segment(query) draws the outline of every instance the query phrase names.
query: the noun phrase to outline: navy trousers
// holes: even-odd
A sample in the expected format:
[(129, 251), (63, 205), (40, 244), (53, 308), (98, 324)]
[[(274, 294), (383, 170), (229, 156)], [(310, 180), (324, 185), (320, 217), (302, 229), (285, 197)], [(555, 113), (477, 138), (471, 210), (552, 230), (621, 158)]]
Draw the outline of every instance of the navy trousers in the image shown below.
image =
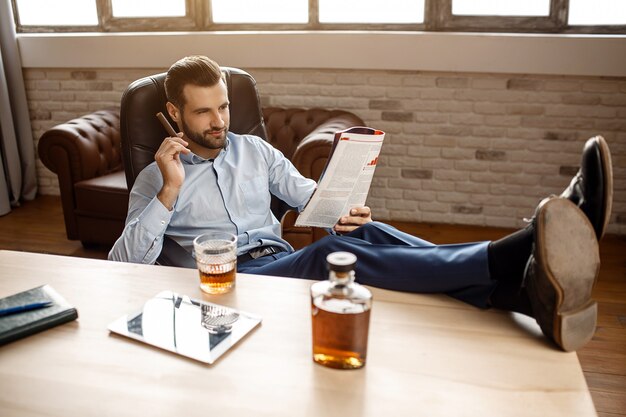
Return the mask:
[(488, 242), (483, 242), (460, 244), (436, 245), (400, 231), (389, 225), (377, 221), (366, 224), (343, 236), (329, 235), (304, 248), (292, 253), (284, 252), (248, 261), (238, 266), (238, 272), (320, 280), (327, 278), (326, 256), (330, 253), (338, 251), (346, 251), (357, 255), (357, 262), (355, 271), (356, 281), (362, 284), (393, 290), (423, 293), (444, 293), (468, 303), (482, 308), (489, 307), (488, 299), (495, 286), (495, 282), (490, 278), (487, 255)]

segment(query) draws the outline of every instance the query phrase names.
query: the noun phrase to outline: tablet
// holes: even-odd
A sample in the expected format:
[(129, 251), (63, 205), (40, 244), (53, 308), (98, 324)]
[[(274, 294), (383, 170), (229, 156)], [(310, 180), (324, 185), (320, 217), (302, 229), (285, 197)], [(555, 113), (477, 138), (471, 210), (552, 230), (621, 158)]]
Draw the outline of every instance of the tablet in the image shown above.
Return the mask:
[(191, 298), (165, 290), (149, 300), (137, 311), (123, 316), (109, 324), (108, 329), (112, 332), (209, 364), (213, 363), (262, 321), (261, 317), (224, 306)]

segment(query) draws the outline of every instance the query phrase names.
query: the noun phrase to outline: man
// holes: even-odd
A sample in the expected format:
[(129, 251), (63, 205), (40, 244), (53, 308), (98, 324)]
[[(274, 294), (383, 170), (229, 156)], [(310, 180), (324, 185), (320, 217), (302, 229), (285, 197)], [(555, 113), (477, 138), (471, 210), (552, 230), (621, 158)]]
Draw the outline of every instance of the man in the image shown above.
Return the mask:
[(336, 224), (333, 230), (341, 235), (328, 236), (296, 252), (280, 237), (280, 225), (270, 212), (270, 194), (274, 194), (292, 206), (302, 209), (316, 188), (315, 182), (300, 175), (292, 164), (278, 151), (259, 137), (229, 133), (229, 113), (227, 88), (218, 64), (205, 57), (195, 56), (181, 59), (169, 69), (165, 83), (168, 113), (182, 131), (178, 136), (166, 138), (156, 153), (154, 162), (139, 174), (131, 191), (126, 227), (109, 254), (109, 259), (141, 263), (154, 263), (159, 255), (166, 234), (191, 252), (193, 238), (209, 230), (228, 231), (238, 236), (238, 272), (316, 279), (327, 277), (325, 258), (328, 253), (344, 250), (357, 255), (356, 277), (361, 283), (395, 290), (447, 294), (479, 307), (495, 307), (523, 312), (534, 317), (546, 335), (564, 350), (577, 350), (593, 336), (597, 314), (596, 305), (590, 297), (599, 267), (597, 238), (603, 234), (610, 212), (611, 194), (610, 154), (603, 138), (593, 138), (584, 149), (581, 171), (561, 197), (546, 198), (540, 203), (527, 227), (498, 241), (448, 245), (435, 245), (372, 220), (369, 207), (356, 208)]

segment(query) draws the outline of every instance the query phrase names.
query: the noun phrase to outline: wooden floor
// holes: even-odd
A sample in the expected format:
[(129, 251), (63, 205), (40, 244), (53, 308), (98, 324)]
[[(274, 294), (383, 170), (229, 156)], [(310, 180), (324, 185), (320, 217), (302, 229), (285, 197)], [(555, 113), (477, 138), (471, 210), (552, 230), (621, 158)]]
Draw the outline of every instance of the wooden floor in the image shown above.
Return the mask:
[[(602, 265), (599, 279), (593, 293), (594, 297), (599, 303), (598, 328), (592, 341), (584, 348), (577, 352), (599, 416), (603, 417), (626, 416), (626, 237), (606, 236), (600, 246)], [(6, 249), (105, 259), (107, 250), (84, 249), (79, 242), (66, 240), (61, 206), (59, 197), (43, 196), (31, 202), (27, 202), (7, 215), (0, 218), (0, 249)], [(393, 223), (396, 227), (435, 243), (456, 243), (481, 240), (492, 240), (508, 234), (511, 230), (464, 226)]]

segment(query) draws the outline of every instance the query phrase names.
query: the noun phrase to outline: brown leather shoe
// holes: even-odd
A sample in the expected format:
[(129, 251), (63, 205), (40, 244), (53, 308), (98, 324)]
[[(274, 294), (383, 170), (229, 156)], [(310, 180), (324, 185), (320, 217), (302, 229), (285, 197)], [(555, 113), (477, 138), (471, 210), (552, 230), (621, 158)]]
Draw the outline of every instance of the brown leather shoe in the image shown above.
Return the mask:
[(570, 201), (563, 198), (552, 198), (544, 201), (539, 207), (535, 216), (535, 247), (529, 261), (524, 282), (531, 302), (534, 317), (545, 335), (565, 351), (574, 351), (582, 347), (592, 338), (595, 331), (597, 315), (597, 303), (591, 299), (591, 293), (597, 277), (600, 263), (598, 245), (595, 232), (585, 214)]
[(608, 145), (602, 136), (597, 136), (589, 139), (585, 144), (582, 155), (580, 169), (571, 182), (561, 195), (574, 203), (585, 213), (595, 230), (597, 239), (600, 240), (604, 233), (610, 217), (612, 202), (613, 187), (611, 154)]

